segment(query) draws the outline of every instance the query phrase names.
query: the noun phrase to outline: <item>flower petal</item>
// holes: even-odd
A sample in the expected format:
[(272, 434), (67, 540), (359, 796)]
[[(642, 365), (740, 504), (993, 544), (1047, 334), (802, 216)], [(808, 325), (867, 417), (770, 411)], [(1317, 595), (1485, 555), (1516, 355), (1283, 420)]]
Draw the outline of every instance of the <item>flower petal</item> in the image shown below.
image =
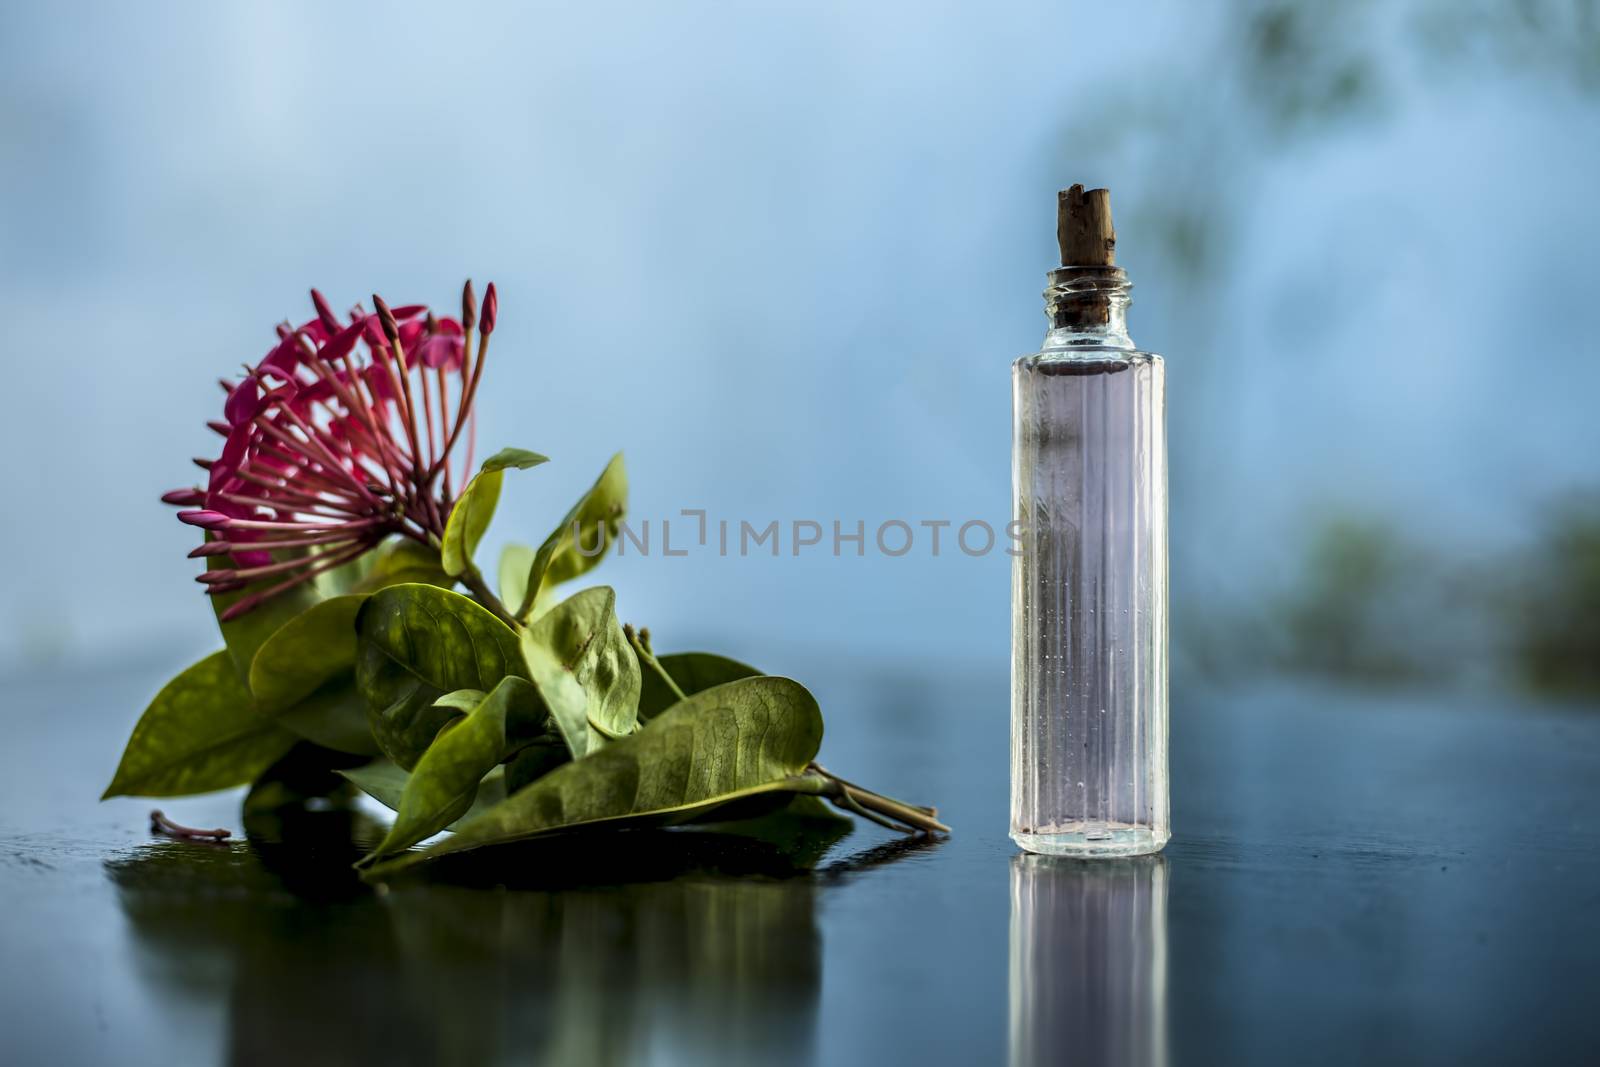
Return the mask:
[(328, 337), (336, 336), (343, 328), (322, 293), (317, 288), (311, 288), (310, 294), (319, 319)]
[(252, 376), (237, 385), (230, 393), (225, 403), (224, 416), (231, 427), (252, 420), (261, 407), (261, 396), (258, 383)]
[(257, 364), (257, 370), (263, 371), (280, 370), (286, 375), (292, 372), (298, 364), (298, 352), (296, 346), (288, 344), (284, 344), (275, 348)]
[(226, 490), (226, 483), (232, 480), (240, 464), (245, 460), (254, 430), (254, 422), (246, 422), (238, 425), (230, 432), (221, 455), (211, 466), (208, 494)]
[(365, 334), (366, 319), (360, 319), (345, 328), (331, 338), (318, 354), (323, 361), (328, 362), (342, 358), (349, 354), (358, 340)]
[(463, 348), (462, 337), (436, 333), (424, 339), (418, 348), (418, 353), (422, 362), (432, 370), (446, 365), (453, 369), (460, 365)]

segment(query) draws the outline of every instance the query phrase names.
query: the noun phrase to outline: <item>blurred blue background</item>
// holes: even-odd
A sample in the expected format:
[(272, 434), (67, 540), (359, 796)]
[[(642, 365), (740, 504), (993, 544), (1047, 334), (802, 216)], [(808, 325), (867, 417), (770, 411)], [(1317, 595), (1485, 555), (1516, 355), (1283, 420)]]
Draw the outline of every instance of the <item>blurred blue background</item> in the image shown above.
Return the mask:
[[(1600, 17), (1591, 3), (1406, 2), (1191, 5), (881, 4), (7, 4), (0, 13), (0, 306), (9, 340), (3, 446), (13, 481), (0, 618), (0, 673), (156, 659), (176, 667), (216, 644), (188, 551), (194, 538), (155, 497), (193, 478), (187, 457), (215, 452), (216, 377), (268, 350), (276, 321), (308, 316), (311, 284), (342, 308), (372, 293), (452, 307), (464, 276), (501, 287), (501, 323), (481, 401), (481, 444), (532, 447), (556, 462), (511, 480), (489, 543), (539, 541), (617, 448), (627, 453), (635, 517), (658, 519), (688, 507), (759, 522), (1009, 519), (1009, 363), (1043, 336), (1040, 289), (1054, 258), (1054, 191), (1076, 180), (1113, 189), (1121, 260), (1135, 282), (1134, 338), (1169, 357), (1175, 667), (1181, 682), (1289, 672), (1376, 684), (1528, 687), (1563, 698), (1600, 692), (1600, 536), (1595, 285), (1600, 244)], [(942, 555), (625, 558), (604, 565), (625, 619), (653, 627), (661, 647), (715, 646), (778, 671), (799, 654), (1003, 669), (1009, 642), (1008, 557)]]

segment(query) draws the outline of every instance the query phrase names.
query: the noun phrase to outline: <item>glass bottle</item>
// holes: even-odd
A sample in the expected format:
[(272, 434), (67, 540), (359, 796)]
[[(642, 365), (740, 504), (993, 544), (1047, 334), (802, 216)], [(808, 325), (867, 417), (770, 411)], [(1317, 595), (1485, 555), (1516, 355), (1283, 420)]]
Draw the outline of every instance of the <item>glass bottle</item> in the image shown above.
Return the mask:
[[(1135, 855), (1160, 850), (1170, 837), (1168, 762), (1167, 494), (1163, 359), (1135, 348), (1126, 330), (1129, 285), (1125, 271), (1113, 265), (1108, 196), (1096, 189), (1103, 214), (1104, 253), (1075, 251), (1066, 231), (1082, 228), (1085, 193), (1079, 185), (1062, 194), (1063, 268), (1051, 271), (1045, 295), (1050, 326), (1042, 349), (1013, 364), (1015, 514), (1021, 539), (1013, 565), (1012, 803), (1011, 837), (1029, 852), (1083, 856)], [(1073, 265), (1072, 255), (1101, 262)]]

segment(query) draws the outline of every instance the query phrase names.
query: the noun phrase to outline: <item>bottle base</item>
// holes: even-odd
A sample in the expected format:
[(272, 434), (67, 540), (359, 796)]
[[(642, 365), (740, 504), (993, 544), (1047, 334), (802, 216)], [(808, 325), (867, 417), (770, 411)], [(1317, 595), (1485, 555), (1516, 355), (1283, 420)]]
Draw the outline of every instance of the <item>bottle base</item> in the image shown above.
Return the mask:
[(1160, 851), (1170, 839), (1170, 833), (1165, 831), (1159, 833), (1148, 827), (1096, 822), (1064, 824), (1047, 832), (1012, 832), (1011, 837), (1018, 846), (1030, 853), (1085, 858), (1131, 856), (1150, 854)]

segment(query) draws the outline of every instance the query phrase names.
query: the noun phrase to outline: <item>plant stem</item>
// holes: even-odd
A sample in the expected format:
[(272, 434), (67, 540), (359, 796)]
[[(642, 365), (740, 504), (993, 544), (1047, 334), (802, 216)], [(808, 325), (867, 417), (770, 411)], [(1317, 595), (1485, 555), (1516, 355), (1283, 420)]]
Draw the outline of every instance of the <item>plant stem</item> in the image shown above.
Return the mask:
[(687, 696), (655, 656), (650, 646), (648, 629), (635, 630), (630, 623), (624, 626), (625, 635), (640, 661), (654, 671), (679, 701), (687, 700)]
[[(859, 793), (871, 793), (872, 791), (823, 769), (818, 765), (814, 763), (815, 768), (826, 776)], [(898, 804), (936, 818), (938, 814), (938, 808), (930, 806), (916, 805), (895, 801)]]
[(521, 632), (521, 624), (489, 588), (482, 574), (473, 562), (468, 561), (466, 571), (459, 576), (459, 580), (470, 590), (483, 606), (492, 612), (515, 631)]
[(950, 833), (950, 828), (934, 817), (934, 809), (911, 805), (860, 787), (837, 777), (813, 761), (808, 769), (828, 781), (828, 788), (825, 794), (837, 805), (878, 823), (903, 832)]
[(905, 828), (899, 824), (883, 816), (876, 814), (863, 806), (851, 796), (848, 790), (843, 790), (834, 799), (837, 804), (854, 814), (896, 832), (905, 832)]

